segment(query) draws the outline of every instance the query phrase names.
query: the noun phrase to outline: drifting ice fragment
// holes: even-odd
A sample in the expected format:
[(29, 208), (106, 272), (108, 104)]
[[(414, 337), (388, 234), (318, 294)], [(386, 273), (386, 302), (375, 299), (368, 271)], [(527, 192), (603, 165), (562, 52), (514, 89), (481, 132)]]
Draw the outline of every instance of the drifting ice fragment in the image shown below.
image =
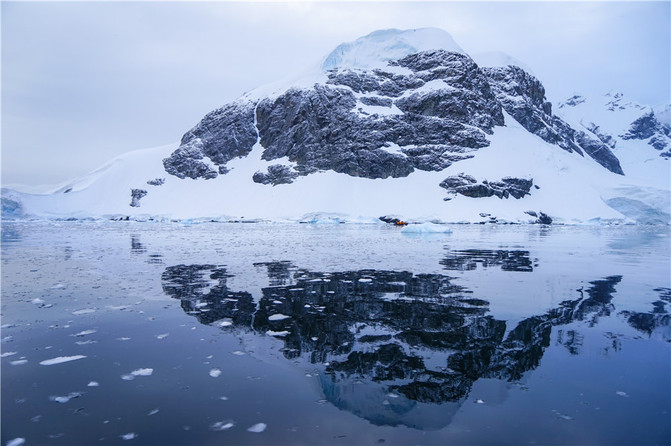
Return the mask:
[(289, 318), (291, 317), (283, 314), (274, 314), (268, 317), (269, 322), (270, 321), (279, 321)]
[(6, 446), (20, 446), (24, 444), (25, 442), (25, 438), (19, 437), (17, 438), (16, 438), (7, 442)]
[(427, 222), (428, 223), (416, 224), (412, 224), (404, 227), (401, 231), (403, 233), (444, 233), (448, 234), (453, 232), (446, 226)]
[(27, 363), (29, 361), (26, 359), (21, 359), (19, 360), (12, 361), (9, 363), (13, 366), (18, 365), (23, 365)]
[(65, 396), (52, 396), (48, 399), (59, 403), (66, 403), (72, 399), (73, 399), (77, 398), (81, 396), (81, 393), (77, 392), (71, 392), (71, 393)]
[(94, 329), (88, 329), (90, 330), (85, 330), (75, 334), (72, 336), (79, 337), (95, 333), (98, 331)]
[(159, 411), (159, 409), (154, 409), (150, 411), (149, 412), (147, 415), (150, 416), (157, 414)]
[(475, 403), (480, 404), (484, 404), (484, 401), (481, 399), (477, 399), (475, 402)]
[(218, 431), (222, 431), (227, 430), (235, 426), (234, 422), (230, 420), (226, 420), (228, 421), (221, 421), (213, 423), (210, 427), (211, 430)]
[(75, 355), (73, 356), (66, 356), (58, 357), (46, 360), (40, 362), (40, 365), (48, 366), (53, 365), (59, 364), (72, 361), (82, 359), (87, 357), (83, 355)]
[(630, 396), (625, 392), (623, 391), (617, 391), (615, 392), (618, 396), (625, 397), (625, 398)]
[(222, 372), (221, 371), (221, 370), (217, 368), (214, 368), (209, 371), (209, 376), (216, 378), (220, 376)]
[(79, 315), (92, 313), (96, 311), (95, 309), (80, 309), (82, 310), (77, 310), (72, 312), (73, 315)]
[(87, 386), (90, 387), (98, 387), (99, 385), (99, 383), (95, 381), (90, 381)]
[(157, 335), (156, 338), (160, 340), (161, 340), (167, 337), (168, 335), (169, 337), (169, 333), (165, 333), (163, 334)]
[(264, 432), (267, 426), (265, 423), (258, 423), (252, 426), (247, 429), (249, 432), (258, 433)]
[(17, 354), (17, 352), (6, 352), (1, 354), (0, 353), (0, 358), (2, 358), (10, 356)]
[(238, 350), (234, 351), (231, 353), (234, 355), (241, 356), (246, 354), (242, 351)]
[(131, 440), (137, 438), (138, 435), (136, 433), (132, 432), (119, 436), (124, 440)]

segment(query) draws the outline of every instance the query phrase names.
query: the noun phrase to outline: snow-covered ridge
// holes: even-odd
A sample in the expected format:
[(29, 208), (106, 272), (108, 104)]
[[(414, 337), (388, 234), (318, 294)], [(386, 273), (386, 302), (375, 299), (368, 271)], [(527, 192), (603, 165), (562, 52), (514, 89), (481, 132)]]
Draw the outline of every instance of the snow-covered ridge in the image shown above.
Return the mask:
[(421, 29), (401, 30), (395, 29), (379, 30), (359, 38), (354, 41), (341, 44), (326, 57), (322, 64), (322, 69), (326, 71), (338, 68), (357, 68), (366, 69), (386, 67), (388, 61), (400, 59), (408, 55), (422, 51), (442, 49), (448, 51), (466, 54), (463, 50), (453, 39), (449, 33), (437, 28), (419, 28)]
[[(669, 160), (659, 156), (658, 146), (669, 138), (662, 124), (655, 124), (658, 135), (648, 136), (647, 121), (639, 125), (646, 138), (632, 137), (632, 123), (652, 110), (614, 93), (599, 99), (576, 96), (554, 107), (546, 100), (543, 84), (530, 73), (523, 63), (497, 52), (471, 60), (446, 32), (431, 28), (412, 30), (382, 30), (337, 47), (316, 70), (301, 78), (261, 87), (212, 112), (185, 134), (181, 143), (129, 153), (47, 195), (28, 194), (2, 189), (3, 218), (126, 218), (142, 220), (291, 221), (316, 222), (378, 222), (384, 215), (412, 222), (469, 223), (503, 222), (530, 223), (546, 221), (542, 215), (562, 224), (592, 224), (615, 223), (670, 224)], [(663, 124), (669, 106), (653, 109)]]

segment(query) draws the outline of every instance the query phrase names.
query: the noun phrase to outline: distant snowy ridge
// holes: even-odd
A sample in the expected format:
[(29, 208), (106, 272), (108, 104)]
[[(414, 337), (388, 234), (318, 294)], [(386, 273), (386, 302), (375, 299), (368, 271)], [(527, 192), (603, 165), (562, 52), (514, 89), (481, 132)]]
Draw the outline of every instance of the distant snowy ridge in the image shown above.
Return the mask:
[(321, 68), (296, 79), (261, 87), (208, 114), (176, 144), (124, 154), (99, 169), (48, 194), (38, 195), (2, 189), (2, 218), (92, 218), (172, 220), (346, 222), (380, 222), (379, 217), (412, 222), (461, 223), (669, 224), (669, 143), (668, 106), (652, 108), (632, 103), (619, 94), (590, 99), (577, 95), (555, 106), (546, 100), (543, 84), (519, 61), (499, 53), (471, 59), (445, 31), (429, 28), (414, 30), (382, 30), (339, 46), (324, 59)]

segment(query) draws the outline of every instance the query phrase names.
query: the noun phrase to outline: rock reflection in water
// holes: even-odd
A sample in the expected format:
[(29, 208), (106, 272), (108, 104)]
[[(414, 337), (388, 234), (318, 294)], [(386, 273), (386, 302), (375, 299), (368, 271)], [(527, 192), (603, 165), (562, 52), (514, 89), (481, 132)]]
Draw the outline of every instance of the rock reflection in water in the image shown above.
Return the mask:
[(533, 264), (528, 251), (520, 250), (487, 250), (469, 249), (467, 250), (450, 250), (440, 262), (446, 270), (465, 271), (475, 270), (479, 263), (483, 268), (494, 267), (500, 267), (503, 271), (526, 272), (533, 272)]
[[(513, 327), (487, 314), (489, 302), (471, 297), (470, 291), (451, 282), (449, 277), (438, 274), (413, 274), (409, 272), (367, 270), (325, 273), (298, 269), (288, 262), (274, 262), (254, 265), (267, 268), (270, 286), (263, 288), (258, 304), (250, 293), (228, 290), (226, 267), (206, 264), (170, 266), (162, 275), (163, 289), (169, 295), (180, 300), (183, 309), (204, 324), (219, 322), (223, 329), (245, 330), (282, 339), (284, 356), (289, 359), (304, 359), (321, 371), (319, 377), (325, 397), (333, 404), (379, 425), (404, 425), (420, 429), (436, 429), (446, 426), (468, 395), (475, 381), (483, 377), (516, 382), (526, 372), (537, 367), (550, 342), (551, 328), (581, 321), (592, 327), (602, 318), (614, 314), (613, 295), (622, 276), (612, 276), (590, 282), (588, 288), (578, 290), (576, 299), (567, 301), (543, 314), (524, 319)], [(644, 333), (662, 330), (668, 334), (669, 316), (664, 307), (668, 293), (650, 313), (620, 312), (631, 326)], [(508, 268), (531, 268), (528, 253), (483, 255), (479, 252), (471, 261), (464, 257), (463, 265), (473, 265), (486, 257), (489, 265), (498, 262)], [(558, 340), (573, 354), (581, 353), (583, 336), (574, 330), (565, 330)]]

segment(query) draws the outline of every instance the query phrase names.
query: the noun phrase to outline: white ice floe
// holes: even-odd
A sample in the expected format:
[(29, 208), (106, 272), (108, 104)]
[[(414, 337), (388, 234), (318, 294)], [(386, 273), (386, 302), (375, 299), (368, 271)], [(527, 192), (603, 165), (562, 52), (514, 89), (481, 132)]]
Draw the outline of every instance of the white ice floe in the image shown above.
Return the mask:
[(619, 396), (627, 398), (628, 396), (629, 398), (629, 394), (625, 393), (627, 392), (621, 391), (616, 391), (615, 393)]
[(417, 224), (413, 224), (405, 226), (401, 231), (403, 233), (452, 233), (451, 229), (445, 225), (438, 224), (426, 222), (426, 223)]
[(73, 315), (77, 315), (88, 314), (92, 313), (96, 311), (95, 309), (80, 309), (82, 310), (77, 310), (72, 312)]
[(228, 320), (224, 320), (219, 323), (220, 328), (221, 327), (227, 327), (232, 325), (232, 321)]
[(291, 317), (283, 314), (274, 314), (268, 317), (269, 322), (270, 321), (279, 321), (289, 318)]
[(29, 361), (26, 359), (21, 359), (19, 360), (12, 361), (9, 363), (13, 366), (19, 365), (23, 365), (27, 363)]
[(234, 351), (231, 353), (234, 355), (240, 356), (245, 355), (245, 352), (238, 350)]
[(119, 337), (121, 338), (116, 338), (116, 340), (121, 341), (127, 341), (132, 339), (129, 337)]
[(163, 333), (165, 334), (160, 334), (155, 337), (160, 340), (164, 339), (169, 336), (169, 333)]
[(290, 332), (285, 330), (286, 331), (278, 331), (268, 330), (267, 332), (266, 330), (266, 335), (277, 337), (282, 337), (286, 336), (291, 333)]
[(99, 385), (99, 383), (95, 381), (90, 381), (87, 386), (90, 387), (98, 387)]
[(0, 358), (8, 357), (9, 356), (15, 355), (18, 353), (16, 352), (5, 352), (1, 354), (0, 353)]
[(260, 433), (264, 431), (267, 427), (268, 426), (264, 423), (257, 423), (247, 429), (247, 431), (255, 433)]
[(234, 422), (230, 420), (225, 420), (227, 421), (220, 421), (213, 423), (210, 427), (211, 430), (218, 431), (222, 431), (227, 430), (235, 426)]
[(220, 376), (222, 372), (221, 370), (217, 368), (214, 368), (209, 371), (209, 376), (216, 378)]
[(154, 368), (140, 368), (142, 369), (137, 369), (131, 372), (132, 376), (151, 376), (153, 372)]
[(84, 341), (76, 341), (75, 343), (78, 345), (85, 345), (98, 343), (98, 341), (92, 340), (88, 340)]
[(154, 409), (148, 412), (147, 416), (151, 416), (157, 414), (159, 411), (158, 407), (157, 409)]
[(132, 432), (130, 433), (124, 434), (119, 437), (123, 439), (124, 440), (132, 440), (138, 437), (138, 436), (136, 433)]
[(92, 334), (97, 332), (97, 330), (93, 329), (87, 329), (89, 330), (84, 330), (80, 332), (73, 335), (71, 336), (80, 337)]
[(50, 359), (46, 360), (40, 362), (40, 365), (49, 366), (77, 360), (86, 358), (88, 356), (82, 355), (75, 355), (73, 356), (63, 356)]
[(22, 437), (18, 437), (11, 440), (6, 443), (6, 446), (20, 446), (24, 444), (26, 440)]
[(60, 403), (66, 403), (72, 399), (77, 398), (81, 396), (81, 393), (77, 392), (72, 392), (67, 395), (63, 396), (50, 396), (48, 400), (53, 401)]

